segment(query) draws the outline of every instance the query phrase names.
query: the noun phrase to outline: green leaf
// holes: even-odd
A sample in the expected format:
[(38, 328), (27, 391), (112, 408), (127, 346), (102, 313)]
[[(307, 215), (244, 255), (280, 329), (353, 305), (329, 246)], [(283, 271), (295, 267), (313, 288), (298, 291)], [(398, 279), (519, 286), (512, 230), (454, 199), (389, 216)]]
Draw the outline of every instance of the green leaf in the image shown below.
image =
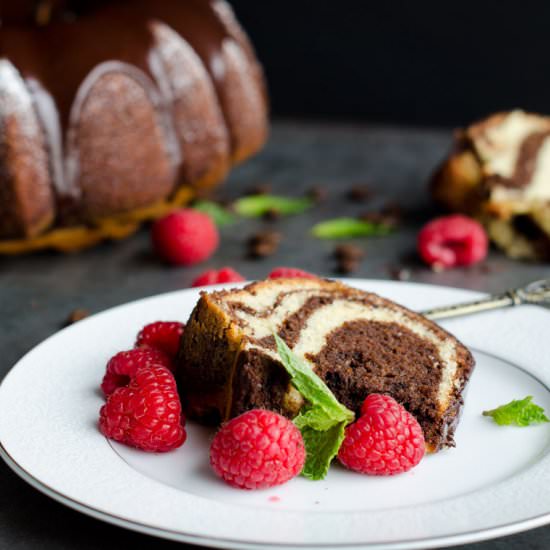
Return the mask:
[(308, 403), (294, 420), (295, 425), (300, 429), (306, 449), (306, 461), (302, 474), (309, 479), (316, 480), (322, 479), (326, 476), (331, 462), (336, 455), (344, 438), (345, 426), (354, 420), (354, 413), (341, 404), (326, 385), (303, 360), (294, 354), (280, 337), (274, 335), (279, 355), (284, 366), (291, 377), (291, 382)]
[[(326, 418), (332, 419), (334, 423), (344, 421), (353, 421), (354, 417), (354, 413), (338, 402), (335, 396), (328, 387), (301, 358), (295, 355), (278, 335), (274, 335), (276, 342), (279, 355), (285, 368), (290, 375), (294, 386), (301, 394), (313, 407), (301, 416), (307, 415), (311, 418), (318, 414), (324, 414)], [(314, 407), (322, 410), (322, 413), (313, 412)]]
[(329, 220), (317, 224), (312, 228), (311, 233), (316, 237), (322, 239), (333, 239), (350, 238), (368, 236), (381, 236), (386, 235), (392, 232), (393, 227), (383, 224), (377, 224), (372, 222), (364, 221), (353, 218), (342, 217)]
[(193, 204), (192, 208), (207, 214), (211, 217), (216, 225), (220, 226), (229, 225), (235, 222), (236, 220), (235, 216), (230, 212), (217, 203), (211, 201), (199, 200)]
[(329, 430), (321, 431), (308, 427), (301, 428), (301, 432), (303, 437), (306, 450), (306, 461), (301, 475), (312, 480), (322, 480), (326, 475), (333, 459), (337, 454), (345, 435), (345, 421), (334, 425)]
[(313, 201), (308, 198), (295, 198), (271, 195), (253, 195), (240, 198), (233, 205), (236, 213), (244, 217), (260, 217), (271, 211), (275, 211), (282, 215), (298, 214), (307, 210), (313, 205)]
[(323, 431), (330, 429), (334, 425), (335, 421), (331, 416), (318, 406), (311, 407), (307, 405), (293, 420), (294, 424), (300, 429), (306, 427), (310, 427), (316, 430)]
[(546, 416), (543, 408), (532, 402), (532, 396), (528, 396), (521, 400), (512, 400), (511, 402), (494, 409), (482, 412), (483, 416), (490, 416), (499, 425), (514, 425), (524, 427), (533, 424), (548, 422), (550, 421)]

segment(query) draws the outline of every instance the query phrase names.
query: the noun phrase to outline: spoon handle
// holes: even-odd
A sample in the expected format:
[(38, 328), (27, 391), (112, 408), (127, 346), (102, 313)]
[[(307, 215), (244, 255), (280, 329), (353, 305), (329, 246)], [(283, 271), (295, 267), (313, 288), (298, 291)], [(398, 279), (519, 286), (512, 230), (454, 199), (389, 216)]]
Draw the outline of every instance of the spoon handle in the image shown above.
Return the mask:
[(456, 317), (480, 312), (525, 304), (545, 305), (550, 306), (550, 279), (541, 280), (535, 281), (523, 287), (509, 290), (503, 293), (490, 296), (466, 303), (450, 305), (427, 310), (420, 313), (432, 320), (437, 320), (445, 318)]
[(436, 320), (466, 315), (518, 305), (522, 302), (518, 295), (515, 291), (508, 291), (501, 294), (489, 296), (481, 299), (469, 302), (439, 307), (427, 310), (421, 312), (424, 316), (432, 320)]

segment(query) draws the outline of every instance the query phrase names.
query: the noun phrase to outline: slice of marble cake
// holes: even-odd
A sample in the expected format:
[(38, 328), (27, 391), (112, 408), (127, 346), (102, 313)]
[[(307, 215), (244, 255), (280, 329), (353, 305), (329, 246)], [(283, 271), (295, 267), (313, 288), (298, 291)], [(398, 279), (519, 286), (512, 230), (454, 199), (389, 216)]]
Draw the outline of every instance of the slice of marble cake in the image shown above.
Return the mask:
[(183, 336), (178, 361), (178, 384), (187, 414), (192, 418), (208, 422), (220, 422), (253, 408), (266, 408), (291, 417), (297, 414), (304, 402), (300, 394), (290, 385), (288, 376), (277, 355), (273, 334), (277, 333), (298, 356), (302, 357), (327, 384), (340, 402), (357, 413), (368, 393), (383, 393), (391, 395), (414, 415), (422, 426), (429, 452), (454, 445), (453, 435), (463, 402), (462, 393), (474, 366), (473, 356), (459, 341), (440, 327), (422, 316), (377, 295), (352, 288), (338, 282), (319, 279), (277, 279), (253, 283), (241, 289), (203, 293), (192, 313)]

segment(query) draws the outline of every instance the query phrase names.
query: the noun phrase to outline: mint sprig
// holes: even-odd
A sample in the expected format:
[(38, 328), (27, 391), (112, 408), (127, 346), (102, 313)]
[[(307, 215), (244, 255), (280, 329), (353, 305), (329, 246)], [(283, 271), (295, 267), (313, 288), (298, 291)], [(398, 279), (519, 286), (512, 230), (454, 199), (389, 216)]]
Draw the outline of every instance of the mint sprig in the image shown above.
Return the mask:
[(321, 480), (325, 478), (333, 458), (336, 456), (345, 436), (345, 422), (340, 422), (324, 431), (320, 431), (307, 426), (300, 428), (306, 449), (306, 461), (301, 475), (312, 480)]
[(294, 354), (279, 336), (274, 335), (281, 362), (291, 377), (291, 382), (308, 403), (294, 420), (295, 425), (300, 429), (306, 449), (306, 461), (302, 474), (309, 479), (316, 480), (322, 479), (326, 476), (332, 459), (336, 456), (344, 437), (345, 426), (354, 420), (354, 413), (341, 404), (326, 385), (303, 360)]
[(233, 208), (238, 215), (245, 217), (260, 217), (272, 211), (276, 211), (279, 215), (286, 215), (299, 214), (309, 209), (313, 205), (313, 201), (309, 198), (296, 198), (273, 195), (251, 195), (239, 199), (233, 203)]
[(312, 235), (321, 239), (334, 239), (377, 236), (383, 236), (392, 232), (393, 227), (387, 224), (375, 223), (367, 221), (363, 221), (355, 218), (343, 217), (329, 220), (316, 224), (311, 230)]
[(236, 217), (229, 211), (217, 203), (212, 201), (200, 200), (195, 202), (192, 206), (193, 209), (208, 214), (217, 226), (223, 226), (232, 224), (236, 221)]
[(492, 417), (495, 422), (499, 425), (515, 425), (521, 427), (528, 426), (532, 424), (544, 423), (550, 421), (545, 414), (544, 409), (532, 402), (533, 396), (528, 396), (520, 400), (515, 400), (491, 410), (483, 411), (482, 415)]

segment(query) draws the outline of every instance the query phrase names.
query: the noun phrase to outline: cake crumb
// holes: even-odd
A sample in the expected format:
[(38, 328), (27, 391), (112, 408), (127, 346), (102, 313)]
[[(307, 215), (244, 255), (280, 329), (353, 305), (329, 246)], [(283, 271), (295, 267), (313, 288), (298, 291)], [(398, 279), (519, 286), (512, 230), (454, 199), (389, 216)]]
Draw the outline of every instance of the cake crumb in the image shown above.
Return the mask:
[(245, 196), (266, 195), (271, 194), (272, 190), (271, 184), (267, 183), (260, 183), (249, 188), (244, 192)]
[(337, 269), (338, 273), (345, 274), (349, 274), (354, 272), (359, 269), (359, 263), (356, 259), (345, 258), (347, 259), (342, 259), (338, 261)]
[(261, 258), (269, 256), (275, 253), (279, 246), (282, 236), (281, 234), (275, 231), (263, 231), (253, 235), (247, 242), (249, 256), (253, 258)]
[(372, 193), (368, 185), (364, 184), (356, 184), (350, 188), (347, 195), (349, 200), (356, 202), (365, 202), (372, 197)]
[(403, 209), (399, 203), (395, 201), (389, 201), (383, 206), (381, 210), (381, 214), (389, 220), (393, 221), (393, 225), (397, 225), (403, 219), (404, 215)]
[(269, 208), (263, 215), (263, 219), (267, 220), (268, 221), (278, 221), (282, 216), (281, 211), (276, 208)]
[(90, 311), (86, 309), (82, 308), (77, 308), (70, 313), (65, 322), (63, 326), (68, 326), (82, 320), (90, 315)]
[(365, 251), (357, 245), (346, 243), (348, 244), (341, 244), (336, 246), (334, 250), (334, 255), (338, 260), (342, 260), (346, 259), (351, 260), (359, 260), (363, 259), (365, 255)]
[(346, 274), (352, 273), (358, 269), (360, 261), (364, 258), (365, 254), (364, 250), (356, 245), (347, 243), (349, 244), (341, 244), (336, 246), (334, 250), (334, 255), (337, 261), (337, 270), (339, 273)]
[(318, 185), (310, 188), (307, 192), (306, 196), (315, 202), (318, 203), (324, 202), (328, 197), (328, 192), (326, 188), (322, 186)]
[(269, 502), (279, 502), (281, 500), (279, 496), (273, 495), (275, 496), (270, 496), (268, 499)]
[(379, 225), (384, 225), (392, 228), (398, 225), (401, 220), (401, 214), (398, 214), (397, 207), (392, 206), (391, 208), (387, 207), (382, 208), (380, 211), (371, 211), (365, 212), (359, 215), (359, 219), (362, 221), (368, 222)]

